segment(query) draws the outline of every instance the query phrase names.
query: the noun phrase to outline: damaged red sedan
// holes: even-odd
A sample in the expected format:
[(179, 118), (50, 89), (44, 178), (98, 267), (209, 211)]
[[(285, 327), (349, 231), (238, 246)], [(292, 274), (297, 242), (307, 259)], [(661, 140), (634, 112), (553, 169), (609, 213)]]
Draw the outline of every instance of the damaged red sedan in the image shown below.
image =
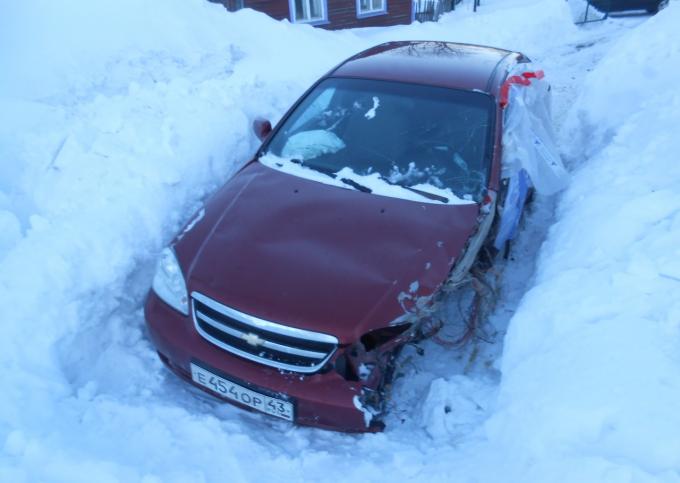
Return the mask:
[(507, 172), (502, 162), (503, 118), (511, 86), (526, 86), (543, 75), (524, 68), (529, 62), (522, 54), (493, 48), (440, 42), (391, 42), (369, 49), (345, 61), (314, 84), (273, 129), (266, 121), (255, 122), (256, 132), (263, 142), (255, 157), (211, 197), (163, 253), (144, 309), (150, 335), (163, 362), (179, 376), (225, 401), (295, 423), (345, 431), (376, 431), (382, 429), (385, 403), (396, 356), (403, 345), (430, 335), (437, 328), (429, 316), (445, 292), (460, 285), (483, 252), (497, 252), (511, 239), (534, 176), (520, 165)]

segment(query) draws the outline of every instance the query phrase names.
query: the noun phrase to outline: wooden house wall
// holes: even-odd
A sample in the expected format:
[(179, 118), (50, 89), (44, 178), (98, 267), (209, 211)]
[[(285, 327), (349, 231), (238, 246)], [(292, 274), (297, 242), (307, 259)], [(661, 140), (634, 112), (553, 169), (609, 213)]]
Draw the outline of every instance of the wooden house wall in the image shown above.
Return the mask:
[(324, 27), (333, 29), (362, 27), (385, 26), (411, 23), (412, 15), (412, 4), (411, 0), (387, 0), (387, 13), (379, 15), (361, 18), (357, 18), (356, 0), (328, 0), (329, 25)]
[[(319, 25), (321, 27), (331, 29), (383, 26), (412, 23), (412, 0), (387, 0), (387, 13), (363, 18), (357, 18), (356, 0), (327, 0), (328, 16), (328, 23)], [(244, 0), (244, 6), (265, 13), (278, 20), (290, 19), (289, 0)], [(229, 8), (231, 0), (209, 0), (217, 3), (221, 3)]]

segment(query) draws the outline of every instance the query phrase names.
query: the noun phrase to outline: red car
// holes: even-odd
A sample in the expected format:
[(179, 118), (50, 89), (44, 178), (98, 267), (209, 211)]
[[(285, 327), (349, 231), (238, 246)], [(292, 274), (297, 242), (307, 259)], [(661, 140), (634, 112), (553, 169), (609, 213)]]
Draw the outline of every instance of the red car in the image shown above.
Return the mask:
[[(223, 400), (296, 423), (346, 431), (376, 431), (383, 428), (384, 406), (396, 356), (403, 344), (426, 337), (437, 328), (428, 317), (446, 289), (461, 283), (485, 246), (496, 251), (509, 237), (499, 241), (498, 215), (505, 195), (501, 167), (502, 126), (510, 73), (529, 61), (522, 54), (493, 48), (440, 42), (391, 42), (366, 50), (345, 61), (315, 83), (273, 129), (267, 121), (257, 121), (254, 129), (263, 142), (255, 157), (217, 192), (163, 252), (144, 310), (149, 332), (163, 362), (181, 377)], [(529, 185), (526, 181), (520, 195), (522, 207)], [(527, 72), (518, 83), (537, 75)]]

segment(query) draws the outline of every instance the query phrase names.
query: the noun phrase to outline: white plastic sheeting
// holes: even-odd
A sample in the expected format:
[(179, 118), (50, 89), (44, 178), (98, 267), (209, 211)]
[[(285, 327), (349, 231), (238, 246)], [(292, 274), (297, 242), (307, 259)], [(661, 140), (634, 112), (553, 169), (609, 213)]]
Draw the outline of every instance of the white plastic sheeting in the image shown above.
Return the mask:
[(501, 177), (507, 180), (508, 185), (494, 246), (499, 249), (515, 236), (523, 208), (531, 185), (542, 194), (552, 194), (567, 186), (567, 173), (561, 161), (554, 138), (550, 106), (550, 86), (545, 80), (542, 72), (530, 63), (522, 63), (509, 73), (501, 94), (501, 102), (505, 104), (503, 142), (502, 170)]
[(522, 169), (526, 171), (533, 185), (539, 193), (550, 195), (566, 187), (567, 173), (561, 161), (554, 138), (550, 108), (550, 87), (543, 77), (542, 72), (530, 63), (517, 64), (515, 71), (509, 73), (507, 83), (507, 102), (504, 118), (502, 178), (511, 178), (519, 173)]

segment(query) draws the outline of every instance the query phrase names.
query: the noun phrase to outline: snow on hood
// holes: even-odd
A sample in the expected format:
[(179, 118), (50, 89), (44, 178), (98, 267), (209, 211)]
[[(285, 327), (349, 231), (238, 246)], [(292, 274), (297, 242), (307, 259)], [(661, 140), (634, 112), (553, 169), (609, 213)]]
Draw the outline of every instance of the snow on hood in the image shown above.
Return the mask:
[(372, 194), (426, 203), (456, 205), (464, 205), (476, 203), (471, 199), (462, 199), (457, 196), (449, 189), (440, 188), (430, 184), (420, 184), (412, 186), (413, 189), (421, 191), (445, 198), (447, 201), (433, 199), (398, 185), (392, 184), (383, 179), (379, 173), (373, 173), (364, 175), (356, 173), (350, 167), (345, 167), (338, 171), (334, 177), (305, 166), (289, 158), (276, 156), (268, 153), (258, 158), (261, 163), (271, 168), (306, 179), (347, 189), (358, 189), (350, 184), (342, 181), (343, 179), (352, 181), (371, 190)]

